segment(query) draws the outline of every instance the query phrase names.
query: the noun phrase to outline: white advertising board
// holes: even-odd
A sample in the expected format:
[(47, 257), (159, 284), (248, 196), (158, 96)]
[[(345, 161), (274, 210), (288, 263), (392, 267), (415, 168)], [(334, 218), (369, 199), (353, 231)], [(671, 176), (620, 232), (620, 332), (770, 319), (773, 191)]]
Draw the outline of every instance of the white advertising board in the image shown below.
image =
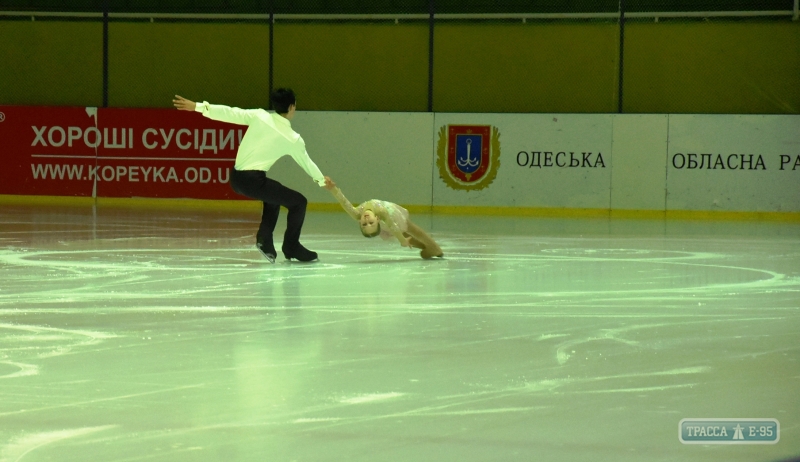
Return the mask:
[[(431, 205), (431, 173), (432, 165), (430, 156), (433, 125), (433, 113), (344, 112), (310, 111), (298, 111), (292, 122), (292, 126), (304, 139), (308, 153), (323, 173), (334, 180), (349, 200), (356, 203), (371, 199), (380, 199), (407, 205)], [(285, 185), (301, 192), (313, 203), (336, 202), (327, 191), (316, 186), (308, 176), (288, 155), (274, 165), (268, 175)]]
[[(800, 116), (621, 114), (488, 114), (329, 112), (298, 112), (292, 126), (304, 137), (309, 153), (325, 175), (333, 177), (350, 200), (357, 203), (374, 198), (420, 207), (501, 207), (604, 210), (800, 212)], [(287, 157), (275, 165), (268, 175), (306, 195), (311, 203), (334, 203), (328, 192), (318, 187)]]
[(609, 209), (610, 203), (610, 187), (612, 156), (612, 115), (554, 114), (463, 114), (437, 113), (434, 120), (436, 137), (433, 149), (434, 166), (432, 203), (438, 206), (477, 206), (571, 208)]
[(610, 209), (615, 210), (637, 210), (664, 211), (665, 207), (668, 115), (664, 114), (626, 114), (613, 116), (613, 158), (611, 182), (612, 192)]
[(760, 212), (800, 211), (800, 116), (780, 115), (669, 115), (669, 157), (667, 167), (667, 210), (749, 211)]

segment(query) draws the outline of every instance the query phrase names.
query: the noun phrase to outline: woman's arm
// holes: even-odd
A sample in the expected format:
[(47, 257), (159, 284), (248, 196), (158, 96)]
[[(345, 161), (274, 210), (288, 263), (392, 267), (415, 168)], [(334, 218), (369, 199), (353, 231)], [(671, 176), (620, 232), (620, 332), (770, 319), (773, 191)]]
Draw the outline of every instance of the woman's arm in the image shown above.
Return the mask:
[(345, 211), (355, 220), (360, 220), (360, 214), (358, 213), (350, 202), (343, 194), (330, 177), (325, 176), (325, 187), (337, 200)]
[(385, 208), (381, 207), (377, 214), (385, 226), (395, 238), (399, 241), (401, 246), (407, 247), (411, 247), (411, 245), (408, 238), (404, 236), (402, 232), (397, 225), (388, 212)]
[(411, 243), (409, 238), (405, 237), (402, 232), (399, 231), (396, 226), (392, 226), (385, 222), (390, 231), (395, 237), (399, 242), (401, 246), (406, 247), (412, 247)]

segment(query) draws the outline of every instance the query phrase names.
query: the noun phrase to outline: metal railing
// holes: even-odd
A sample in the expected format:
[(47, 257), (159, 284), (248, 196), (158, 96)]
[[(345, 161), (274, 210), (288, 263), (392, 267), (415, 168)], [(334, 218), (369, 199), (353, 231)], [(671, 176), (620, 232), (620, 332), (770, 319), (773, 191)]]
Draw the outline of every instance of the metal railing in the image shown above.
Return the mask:
[[(571, 13), (475, 13), (391, 14), (267, 14), (183, 13), (155, 13), (108, 12), (109, 19), (143, 19), (244, 21), (267, 21), (272, 17), (274, 21), (391, 21), (395, 22), (428, 20), (432, 17), (438, 20), (519, 20), (523, 22), (530, 20), (559, 20), (618, 19), (621, 12)], [(799, 0), (794, 0), (794, 8), (789, 10), (743, 11), (685, 11), (663, 12), (624, 12), (625, 17), (631, 19), (653, 19), (657, 21), (662, 18), (678, 19), (685, 18), (744, 18), (767, 17), (791, 17), (794, 21), (800, 18), (798, 7)], [(37, 11), (0, 11), (0, 16), (15, 17), (29, 17), (34, 21), (36, 17), (49, 18), (84, 18), (103, 19), (104, 12), (59, 12)]]

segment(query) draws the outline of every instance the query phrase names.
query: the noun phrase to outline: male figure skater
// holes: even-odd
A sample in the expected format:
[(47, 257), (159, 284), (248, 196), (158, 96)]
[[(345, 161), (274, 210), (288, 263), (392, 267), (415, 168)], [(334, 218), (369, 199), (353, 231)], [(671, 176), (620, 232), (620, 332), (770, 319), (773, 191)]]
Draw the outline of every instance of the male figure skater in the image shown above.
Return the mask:
[(282, 205), (288, 209), (287, 224), (282, 247), (285, 258), (308, 262), (318, 259), (317, 253), (306, 249), (299, 241), (307, 204), (306, 197), (268, 177), (266, 173), (277, 160), (285, 155), (290, 155), (321, 188), (325, 186), (324, 176), (308, 155), (303, 138), (291, 128), (290, 120), (295, 116), (296, 98), (293, 90), (280, 88), (269, 94), (276, 113), (271, 113), (261, 109), (243, 109), (207, 103), (196, 103), (176, 95), (172, 102), (178, 110), (196, 111), (211, 119), (249, 126), (238, 149), (234, 167), (230, 174), (230, 184), (235, 192), (263, 202), (262, 220), (257, 234), (256, 247), (272, 264), (277, 256), (272, 236)]

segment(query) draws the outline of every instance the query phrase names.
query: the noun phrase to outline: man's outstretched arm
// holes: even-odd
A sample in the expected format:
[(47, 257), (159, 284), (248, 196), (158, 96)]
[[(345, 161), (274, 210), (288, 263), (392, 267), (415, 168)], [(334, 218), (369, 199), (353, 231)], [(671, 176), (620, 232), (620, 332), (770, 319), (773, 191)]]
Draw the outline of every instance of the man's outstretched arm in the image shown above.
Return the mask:
[(176, 94), (173, 100), (173, 104), (178, 110), (191, 111), (196, 111), (196, 103), (180, 96)]
[(220, 105), (211, 104), (207, 102), (197, 103), (175, 94), (173, 101), (173, 105), (180, 110), (199, 112), (210, 119), (231, 123), (245, 125), (249, 125), (256, 116), (258, 109), (248, 110)]

